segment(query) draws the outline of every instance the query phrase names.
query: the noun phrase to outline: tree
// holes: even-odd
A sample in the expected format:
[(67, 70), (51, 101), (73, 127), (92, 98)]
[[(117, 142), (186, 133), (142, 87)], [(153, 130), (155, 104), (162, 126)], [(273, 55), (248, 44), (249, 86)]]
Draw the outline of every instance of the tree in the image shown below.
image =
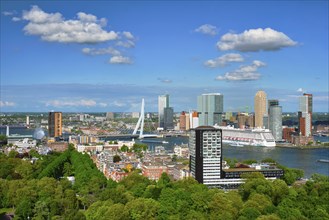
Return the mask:
[(244, 207), (249, 207), (257, 209), (261, 214), (267, 214), (266, 210), (271, 206), (273, 206), (272, 202), (271, 202), (270, 198), (262, 194), (257, 193), (253, 193), (249, 198), (244, 205)]
[(124, 209), (125, 214), (131, 219), (141, 220), (148, 219), (155, 219), (159, 208), (159, 203), (156, 201), (152, 199), (148, 198), (138, 198), (136, 199), (131, 201), (127, 203)]
[(266, 180), (262, 174), (257, 172), (253, 173), (251, 173), (242, 175), (242, 178), (246, 178), (246, 180), (245, 184), (241, 185), (239, 189), (239, 191), (242, 196), (243, 200), (247, 200), (252, 193), (258, 193), (266, 195), (270, 197), (272, 194), (273, 188), (270, 182)]
[(282, 200), (283, 199), (289, 195), (289, 189), (287, 185), (283, 180), (278, 179), (274, 181), (273, 180), (272, 187), (273, 185), (272, 197), (272, 201), (274, 205), (278, 205)]
[(21, 162), (15, 169), (16, 171), (22, 178), (27, 179), (31, 178), (33, 174), (33, 165), (29, 162), (21, 160)]
[(18, 219), (27, 219), (32, 218), (33, 214), (32, 205), (33, 205), (30, 199), (26, 198), (22, 198), (24, 199), (21, 199), (15, 211), (15, 215), (17, 215)]
[(50, 212), (46, 202), (44, 201), (37, 201), (35, 204), (34, 210), (35, 216), (38, 219), (46, 219), (48, 218), (49, 220)]
[(157, 183), (157, 186), (162, 187), (162, 188), (167, 186), (171, 181), (170, 178), (166, 172), (163, 172)]
[(18, 152), (14, 150), (11, 150), (8, 155), (9, 158), (16, 158), (16, 157), (18, 154)]
[(121, 161), (121, 157), (118, 155), (114, 155), (113, 158), (113, 162), (116, 163)]
[(261, 214), (256, 208), (252, 207), (247, 207), (243, 208), (240, 212), (240, 215), (244, 217), (249, 220), (257, 219), (257, 216), (258, 218)]
[(128, 152), (129, 148), (125, 145), (124, 145), (119, 149), (123, 152)]

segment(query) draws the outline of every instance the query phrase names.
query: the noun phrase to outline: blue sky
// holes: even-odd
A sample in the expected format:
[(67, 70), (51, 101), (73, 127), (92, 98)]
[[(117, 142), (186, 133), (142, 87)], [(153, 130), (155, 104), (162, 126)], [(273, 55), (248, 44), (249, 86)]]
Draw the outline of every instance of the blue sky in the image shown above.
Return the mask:
[(314, 97), (314, 112), (328, 112), (328, 1), (177, 1), (1, 1), (1, 91), (0, 102), (1, 112), (12, 111), (101, 111), (139, 111), (142, 98), (145, 98), (145, 111), (157, 111), (157, 96), (167, 93), (170, 95), (170, 105), (177, 111), (195, 109), (197, 96), (204, 93), (215, 92), (224, 94), (224, 111), (242, 111), (249, 105), (249, 111), (253, 111), (254, 94), (261, 89), (265, 91), (269, 99), (279, 99), (284, 112), (296, 112), (298, 108), (298, 98), (303, 92), (312, 93)]

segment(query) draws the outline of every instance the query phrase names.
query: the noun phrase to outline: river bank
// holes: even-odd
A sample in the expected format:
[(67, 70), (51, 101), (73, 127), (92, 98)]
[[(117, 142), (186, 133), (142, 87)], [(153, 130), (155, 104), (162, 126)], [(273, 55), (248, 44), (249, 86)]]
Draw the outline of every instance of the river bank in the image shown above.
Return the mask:
[(319, 144), (315, 145), (310, 145), (298, 146), (288, 143), (289, 144), (285, 143), (281, 144), (282, 143), (278, 143), (277, 142), (276, 147), (282, 148), (286, 148), (301, 149), (329, 149), (329, 145), (328, 145), (324, 143)]

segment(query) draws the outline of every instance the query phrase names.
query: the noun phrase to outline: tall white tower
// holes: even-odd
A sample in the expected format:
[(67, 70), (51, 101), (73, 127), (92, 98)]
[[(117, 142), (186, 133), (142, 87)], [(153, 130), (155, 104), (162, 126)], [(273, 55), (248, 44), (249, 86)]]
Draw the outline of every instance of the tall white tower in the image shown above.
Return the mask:
[(137, 132), (139, 127), (140, 129), (139, 138), (143, 138), (143, 134), (144, 120), (145, 115), (144, 110), (144, 99), (142, 99), (141, 112), (141, 114), (138, 121), (136, 126), (133, 132), (133, 134), (134, 136)]
[(9, 126), (7, 124), (6, 129), (6, 135), (8, 138), (9, 134)]

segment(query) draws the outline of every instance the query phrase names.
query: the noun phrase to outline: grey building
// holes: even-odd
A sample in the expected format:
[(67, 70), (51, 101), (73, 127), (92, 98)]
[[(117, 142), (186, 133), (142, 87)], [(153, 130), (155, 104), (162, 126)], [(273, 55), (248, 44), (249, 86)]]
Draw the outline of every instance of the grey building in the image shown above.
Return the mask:
[(189, 142), (190, 160), (190, 168), (191, 176), (196, 179), (200, 183), (202, 183), (210, 187), (215, 187), (219, 185), (222, 177), (222, 130), (209, 126), (201, 126), (190, 130)]
[(167, 94), (165, 95), (160, 95), (158, 98), (158, 118), (159, 126), (160, 128), (164, 128), (164, 109), (168, 107), (169, 107), (169, 95)]
[(164, 124), (163, 126), (164, 130), (172, 130), (174, 129), (174, 125), (173, 121), (174, 111), (172, 107), (167, 107), (165, 108), (164, 109)]
[(207, 94), (203, 94), (200, 96), (198, 96), (197, 104), (197, 108), (199, 115), (199, 125), (202, 126), (212, 126), (216, 124), (220, 126), (222, 121), (223, 107), (223, 95), (219, 93), (211, 93)]
[(271, 131), (274, 137), (275, 141), (282, 141), (282, 108), (283, 107), (279, 106), (279, 101), (277, 100), (269, 100), (269, 110), (268, 108), (269, 116), (269, 128)]

